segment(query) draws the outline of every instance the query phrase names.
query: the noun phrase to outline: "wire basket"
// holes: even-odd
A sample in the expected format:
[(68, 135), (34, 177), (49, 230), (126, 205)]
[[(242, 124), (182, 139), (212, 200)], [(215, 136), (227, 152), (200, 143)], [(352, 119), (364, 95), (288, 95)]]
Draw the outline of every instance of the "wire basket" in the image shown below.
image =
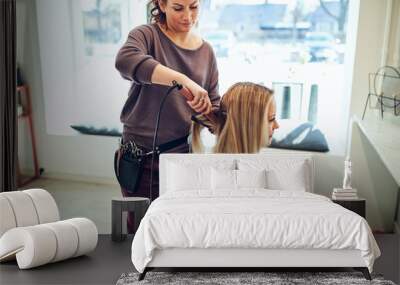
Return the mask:
[(368, 96), (365, 103), (362, 119), (364, 119), (366, 111), (368, 106), (372, 109), (379, 109), (382, 119), (384, 111), (391, 111), (396, 116), (400, 116), (400, 71), (392, 66), (383, 66), (374, 73), (369, 73), (369, 91)]

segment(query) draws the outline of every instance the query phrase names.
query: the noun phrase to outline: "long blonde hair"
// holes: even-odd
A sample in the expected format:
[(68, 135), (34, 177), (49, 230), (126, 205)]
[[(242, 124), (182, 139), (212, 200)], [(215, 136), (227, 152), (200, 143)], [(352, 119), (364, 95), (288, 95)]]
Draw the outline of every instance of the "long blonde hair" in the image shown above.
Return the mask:
[(218, 122), (212, 123), (203, 116), (197, 116), (197, 123), (192, 123), (192, 151), (201, 153), (203, 148), (200, 137), (200, 131), (204, 125), (215, 134), (218, 140), (212, 152), (219, 153), (258, 153), (262, 147), (267, 145), (268, 133), (266, 113), (272, 100), (273, 91), (261, 85), (249, 82), (239, 82), (230, 87), (221, 99), (220, 108), (215, 112)]

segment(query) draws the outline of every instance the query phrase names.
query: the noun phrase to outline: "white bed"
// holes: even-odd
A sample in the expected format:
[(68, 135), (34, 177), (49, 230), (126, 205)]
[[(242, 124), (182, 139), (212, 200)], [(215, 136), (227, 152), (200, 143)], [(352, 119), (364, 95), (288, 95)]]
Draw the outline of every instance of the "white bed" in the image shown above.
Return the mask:
[[(314, 167), (312, 159), (306, 155), (287, 155), (277, 154), (202, 155), (188, 154), (165, 154), (160, 156), (160, 197), (152, 203), (141, 223), (132, 243), (132, 261), (137, 270), (142, 273), (141, 280), (149, 269), (159, 267), (352, 267), (361, 269), (367, 279), (380, 252), (367, 223), (362, 217), (332, 202), (327, 198), (313, 193), (313, 183)], [(268, 183), (264, 186), (259, 183), (265, 183), (264, 178)], [(234, 177), (234, 186), (231, 181)]]

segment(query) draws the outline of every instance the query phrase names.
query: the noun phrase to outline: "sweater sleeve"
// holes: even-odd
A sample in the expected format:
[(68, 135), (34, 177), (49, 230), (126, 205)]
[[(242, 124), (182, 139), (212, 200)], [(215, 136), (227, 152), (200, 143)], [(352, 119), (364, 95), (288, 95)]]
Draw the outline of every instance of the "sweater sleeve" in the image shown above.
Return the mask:
[(219, 75), (216, 58), (214, 53), (211, 49), (212, 53), (211, 59), (210, 82), (208, 92), (213, 109), (218, 107), (219, 109), (220, 99), (221, 99), (219, 93), (219, 84), (218, 80)]
[(127, 40), (118, 53), (116, 58), (115, 67), (120, 73), (122, 77), (128, 80), (134, 81), (140, 84), (151, 84), (151, 78), (155, 67), (159, 64), (150, 53), (153, 40), (154, 40), (151, 29), (144, 25), (132, 30), (129, 34)]

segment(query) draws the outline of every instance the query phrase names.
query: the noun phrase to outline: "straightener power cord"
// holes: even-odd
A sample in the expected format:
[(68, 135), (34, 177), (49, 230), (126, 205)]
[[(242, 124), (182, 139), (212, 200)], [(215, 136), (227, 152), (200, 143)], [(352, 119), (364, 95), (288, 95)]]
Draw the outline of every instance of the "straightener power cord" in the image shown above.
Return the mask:
[(162, 99), (157, 115), (156, 125), (153, 139), (152, 150), (152, 156), (150, 172), (150, 188), (149, 193), (150, 203), (151, 203), (153, 199), (152, 198), (153, 193), (152, 189), (153, 183), (153, 174), (154, 160), (155, 154), (159, 155), (159, 151), (157, 146), (156, 148), (157, 136), (158, 132), (161, 113), (164, 104), (169, 94), (175, 89), (182, 90), (183, 86), (175, 81), (172, 81), (172, 86), (168, 88), (168, 89), (165, 95)]
[[(168, 96), (174, 89), (178, 89), (185, 98), (189, 101), (193, 100), (194, 97), (192, 93), (185, 87), (174, 80), (171, 87), (169, 87), (165, 95), (162, 99), (157, 116), (156, 125), (153, 140), (152, 150), (151, 152), (152, 156), (150, 174), (150, 194), (149, 192), (150, 204), (152, 201), (152, 196), (153, 176), (153, 172), (154, 160), (155, 154), (159, 155), (160, 151), (157, 146), (156, 148), (157, 137), (161, 113), (164, 103)], [(214, 114), (212, 112), (206, 115), (205, 116), (212, 122), (216, 122), (216, 118)]]

